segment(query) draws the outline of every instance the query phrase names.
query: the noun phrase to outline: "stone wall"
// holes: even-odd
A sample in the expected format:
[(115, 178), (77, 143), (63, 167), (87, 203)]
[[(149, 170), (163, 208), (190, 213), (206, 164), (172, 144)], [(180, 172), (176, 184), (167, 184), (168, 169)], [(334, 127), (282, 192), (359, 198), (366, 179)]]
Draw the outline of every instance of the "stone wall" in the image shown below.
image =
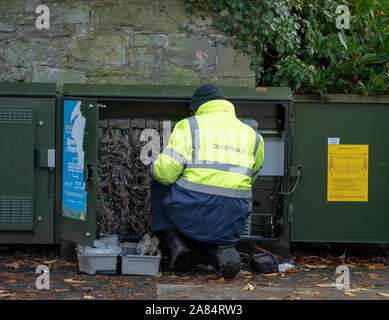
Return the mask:
[[(215, 47), (209, 37), (199, 31), (205, 31), (212, 36), (221, 36), (209, 26), (209, 22), (200, 20), (191, 23), (185, 12), (184, 0), (101, 0), (79, 1), (55, 0), (0, 0), (0, 81), (51, 82), (56, 82), (60, 90), (64, 83), (158, 84), (181, 85), (196, 85), (207, 82), (223, 85), (255, 86), (254, 72), (250, 70), (248, 58), (236, 53), (232, 48), (219, 45)], [(50, 9), (50, 29), (39, 30), (35, 24), (39, 14), (35, 13), (36, 8), (43, 4)], [(195, 31), (194, 35), (189, 35), (181, 30), (180, 26), (188, 26)]]

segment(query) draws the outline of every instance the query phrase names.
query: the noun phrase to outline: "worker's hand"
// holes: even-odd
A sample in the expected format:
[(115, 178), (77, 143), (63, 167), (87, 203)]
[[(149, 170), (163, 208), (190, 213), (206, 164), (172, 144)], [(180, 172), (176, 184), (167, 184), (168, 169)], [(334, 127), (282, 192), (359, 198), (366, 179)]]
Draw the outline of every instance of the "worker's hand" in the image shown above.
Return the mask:
[(151, 173), (151, 165), (147, 167), (147, 173), (149, 177), (153, 180), (154, 180), (154, 178), (152, 174)]

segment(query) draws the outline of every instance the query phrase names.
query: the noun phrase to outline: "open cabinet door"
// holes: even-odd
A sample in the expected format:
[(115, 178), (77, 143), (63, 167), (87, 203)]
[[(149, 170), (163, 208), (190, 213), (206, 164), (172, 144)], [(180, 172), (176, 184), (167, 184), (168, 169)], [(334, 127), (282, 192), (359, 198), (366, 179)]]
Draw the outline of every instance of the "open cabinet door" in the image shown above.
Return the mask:
[(63, 144), (62, 153), (62, 193), (60, 227), (60, 237), (65, 240), (86, 245), (92, 245), (96, 235), (96, 210), (98, 174), (97, 168), (98, 164), (98, 146), (97, 142), (98, 134), (98, 121), (99, 113), (96, 99), (80, 99), (64, 98), (63, 109), (63, 117), (62, 140)]

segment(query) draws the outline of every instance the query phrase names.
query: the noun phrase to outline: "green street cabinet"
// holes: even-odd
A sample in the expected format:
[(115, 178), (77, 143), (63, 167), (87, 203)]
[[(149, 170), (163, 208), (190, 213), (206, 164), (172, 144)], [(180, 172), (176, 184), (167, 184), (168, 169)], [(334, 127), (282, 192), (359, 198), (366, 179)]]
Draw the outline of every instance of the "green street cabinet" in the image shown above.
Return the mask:
[[(57, 150), (61, 154), (58, 172), (57, 187), (58, 209), (60, 213), (60, 238), (77, 243), (91, 244), (96, 237), (97, 203), (99, 152), (98, 122), (105, 119), (113, 120), (118, 119), (144, 119), (177, 121), (189, 116), (189, 101), (196, 87), (105, 85), (69, 84), (64, 86), (63, 101), (58, 109)], [(289, 117), (292, 106), (292, 96), (290, 88), (268, 88), (263, 92), (258, 92), (254, 89), (248, 88), (224, 87), (223, 91), (227, 99), (235, 105), (237, 115), (240, 119), (260, 132), (265, 140), (266, 159), (260, 172), (260, 177), (255, 184), (253, 194), (253, 209), (242, 238), (259, 239), (271, 237), (275, 239), (287, 238), (287, 196), (280, 195), (277, 190), (283, 185), (290, 185), (290, 139)]]
[(323, 97), (294, 96), (294, 109), (291, 126), (292, 150), (292, 167), (299, 169), (301, 176), (295, 190), (291, 195), (289, 212), (290, 228), (290, 241), (321, 242), (389, 243), (389, 138), (389, 96), (366, 97), (358, 95), (328, 95)]
[[(265, 140), (265, 161), (253, 189), (253, 209), (241, 238), (262, 241), (385, 243), (389, 243), (389, 205), (386, 199), (389, 194), (388, 136), (389, 100), (387, 96), (371, 97), (348, 95), (331, 95), (319, 97), (293, 96), (289, 88), (269, 88), (257, 91), (250, 88), (224, 87), (225, 97), (235, 105), (238, 118), (259, 131)], [(62, 96), (56, 96), (56, 84), (26, 83), (0, 83), (0, 243), (60, 243), (61, 239), (90, 245), (97, 236), (99, 153), (99, 122), (103, 120), (129, 119), (169, 120), (173, 123), (189, 116), (189, 100), (197, 87), (66, 84)]]
[(55, 192), (56, 146), (55, 138), (56, 132), (56, 84), (29, 83), (0, 83), (0, 220), (0, 243), (55, 243), (55, 232), (56, 218), (54, 210)]

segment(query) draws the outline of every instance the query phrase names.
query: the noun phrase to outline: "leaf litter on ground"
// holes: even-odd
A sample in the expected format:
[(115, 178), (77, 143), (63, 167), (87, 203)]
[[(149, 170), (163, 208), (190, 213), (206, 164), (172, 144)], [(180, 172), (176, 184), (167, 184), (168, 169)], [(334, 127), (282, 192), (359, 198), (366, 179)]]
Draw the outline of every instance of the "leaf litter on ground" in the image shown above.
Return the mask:
[(318, 287), (322, 287), (327, 288), (336, 287), (336, 284), (334, 283), (330, 283), (328, 284), (315, 284), (317, 288)]
[(5, 268), (6, 267), (9, 269), (18, 269), (20, 268), (20, 264), (16, 262), (12, 262), (14, 263), (5, 264)]
[(64, 279), (65, 282), (69, 283), (80, 284), (87, 283), (87, 281), (80, 280), (70, 279)]
[(303, 290), (299, 291), (300, 290), (294, 290), (293, 292), (296, 294), (300, 295), (304, 295), (315, 296), (321, 295), (321, 293), (316, 291)]
[(385, 297), (389, 297), (389, 293), (383, 292), (377, 292), (378, 295)]
[(243, 290), (248, 291), (253, 291), (254, 290), (254, 286), (252, 284), (248, 283), (243, 289)]

